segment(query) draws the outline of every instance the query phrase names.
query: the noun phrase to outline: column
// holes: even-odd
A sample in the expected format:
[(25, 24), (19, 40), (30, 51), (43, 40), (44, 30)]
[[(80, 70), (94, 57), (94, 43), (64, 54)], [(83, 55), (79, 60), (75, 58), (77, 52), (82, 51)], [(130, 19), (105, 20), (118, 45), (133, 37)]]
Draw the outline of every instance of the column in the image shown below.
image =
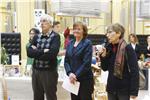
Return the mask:
[(7, 2), (5, 0), (1, 0), (0, 3), (0, 32), (6, 32), (6, 26), (5, 28), (6, 24), (6, 22), (5, 24), (6, 20), (7, 13), (6, 6)]
[(130, 33), (135, 33), (136, 35), (135, 31), (136, 33), (135, 29), (136, 31), (136, 1), (131, 0), (130, 3), (130, 15), (129, 19), (130, 23), (129, 28), (130, 26)]
[(17, 0), (16, 3), (16, 8), (17, 24), (17, 31), (21, 33), (21, 56), (22, 56), (21, 58), (22, 60), (27, 58), (26, 51), (26, 44), (28, 43), (29, 39), (29, 31), (33, 26), (34, 28), (34, 0), (27, 0), (23, 1), (21, 0)]
[(121, 1), (123, 0), (112, 0), (112, 23), (119, 23), (120, 22), (120, 18), (121, 8)]

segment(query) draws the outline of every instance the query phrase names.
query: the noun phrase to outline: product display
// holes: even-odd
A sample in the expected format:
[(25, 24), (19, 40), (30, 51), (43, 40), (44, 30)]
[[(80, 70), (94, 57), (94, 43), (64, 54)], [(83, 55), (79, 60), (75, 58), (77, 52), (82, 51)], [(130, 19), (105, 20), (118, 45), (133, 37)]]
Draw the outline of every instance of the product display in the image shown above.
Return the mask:
[(101, 77), (101, 70), (99, 66), (98, 68), (99, 63), (94, 64), (96, 65), (92, 64), (92, 66), (94, 77), (94, 83), (95, 81), (94, 87), (93, 100), (109, 100), (107, 98), (106, 85), (102, 80)]
[(1, 45), (3, 45), (6, 50), (7, 54), (8, 54), (9, 60), (8, 64), (12, 64), (12, 63), (11, 59), (12, 55), (19, 55), (19, 60), (21, 60), (21, 37), (20, 33), (1, 33)]

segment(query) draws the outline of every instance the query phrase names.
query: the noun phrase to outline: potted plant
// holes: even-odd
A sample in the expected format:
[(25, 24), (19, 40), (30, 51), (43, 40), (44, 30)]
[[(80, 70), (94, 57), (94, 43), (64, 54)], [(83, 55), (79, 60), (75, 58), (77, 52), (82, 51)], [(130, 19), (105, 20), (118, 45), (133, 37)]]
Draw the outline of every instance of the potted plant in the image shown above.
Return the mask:
[(8, 59), (7, 56), (6, 50), (2, 44), (0, 51), (1, 51), (0, 54), (1, 52), (1, 57), (0, 70), (0, 75), (3, 75), (3, 65), (7, 64)]
[(2, 47), (1, 45), (1, 64), (3, 65), (7, 64), (8, 58), (7, 60), (7, 55), (6, 50), (3, 45)]

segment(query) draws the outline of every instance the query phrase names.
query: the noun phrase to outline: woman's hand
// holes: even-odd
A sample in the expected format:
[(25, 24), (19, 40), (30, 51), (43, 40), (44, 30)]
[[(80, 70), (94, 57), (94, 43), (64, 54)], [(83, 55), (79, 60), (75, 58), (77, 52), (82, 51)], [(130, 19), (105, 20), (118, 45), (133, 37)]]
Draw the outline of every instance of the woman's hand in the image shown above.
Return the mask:
[(130, 100), (136, 100), (137, 96), (130, 96)]
[(100, 52), (99, 50), (99, 53), (101, 57), (105, 57), (106, 55), (106, 48), (104, 46)]
[(70, 73), (69, 76), (70, 81), (72, 84), (76, 84), (75, 83), (77, 80), (76, 75), (74, 73)]
[(150, 57), (150, 54), (148, 54), (146, 55)]

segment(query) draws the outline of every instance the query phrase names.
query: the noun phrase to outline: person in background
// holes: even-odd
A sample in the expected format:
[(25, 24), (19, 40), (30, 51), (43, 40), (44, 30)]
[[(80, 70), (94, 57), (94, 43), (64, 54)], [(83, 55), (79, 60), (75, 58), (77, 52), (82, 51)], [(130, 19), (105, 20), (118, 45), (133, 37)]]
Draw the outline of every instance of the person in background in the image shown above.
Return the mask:
[(138, 43), (138, 39), (136, 35), (137, 34), (130, 34), (129, 36), (129, 40), (130, 44), (128, 45), (132, 45), (131, 46), (134, 50), (137, 56), (138, 60), (139, 60), (142, 53), (141, 52), (141, 47)]
[(104, 71), (108, 71), (109, 73), (107, 81), (107, 88), (106, 88), (108, 95), (108, 100), (136, 100), (137, 95), (138, 97), (139, 85), (139, 72), (138, 68), (137, 57), (135, 52), (131, 46), (132, 45), (127, 45), (126, 41), (124, 40), (124, 36), (125, 30), (123, 26), (117, 23), (115, 24), (113, 24), (107, 27), (107, 31), (106, 35), (108, 39), (109, 45), (106, 47), (108, 48), (104, 47), (103, 48), (100, 52), (99, 50), (101, 62), (101, 67)]
[(147, 39), (147, 47), (145, 53), (145, 67), (146, 67), (150, 68), (150, 36), (148, 36)]
[(58, 79), (57, 66), (57, 55), (59, 51), (60, 45), (60, 38), (59, 34), (53, 31), (52, 28), (53, 22), (53, 18), (50, 16), (46, 14), (42, 16), (40, 20), (42, 30), (42, 34), (34, 36), (32, 41), (31, 44), (27, 50), (27, 53), (28, 57), (34, 58), (33, 68), (32, 79), (32, 83), (34, 100), (44, 100), (44, 96), (46, 93), (46, 99), (49, 100), (57, 100), (56, 92), (57, 90), (57, 83)]
[(78, 95), (71, 94), (71, 100), (92, 100), (92, 95), (94, 87), (94, 83), (92, 69), (91, 70), (92, 53), (92, 45), (91, 41), (87, 39), (88, 30), (86, 25), (85, 25), (81, 22), (77, 22), (73, 24), (73, 32), (75, 39), (71, 40), (68, 45), (66, 51), (64, 67), (65, 66), (66, 73), (69, 77), (70, 82), (73, 84), (77, 81), (78, 81), (80, 82), (80, 86)]
[(60, 48), (57, 59), (58, 59), (58, 64), (59, 66), (62, 59), (62, 56), (65, 56), (64, 41), (65, 39), (63, 34), (61, 32), (61, 25), (59, 21), (54, 21), (53, 24), (53, 31), (56, 31), (54, 32), (59, 33), (60, 37), (60, 39), (61, 43)]
[[(40, 31), (36, 28), (31, 28), (29, 32), (29, 41), (26, 45), (26, 51), (28, 49), (31, 44), (32, 41), (34, 36), (40, 34)], [(27, 71), (27, 67), (32, 67), (34, 60), (34, 58), (27, 57), (26, 69)]]
[(54, 21), (53, 24), (53, 31), (56, 31), (54, 32), (59, 33), (61, 42), (60, 49), (60, 50), (64, 50), (64, 40), (65, 40), (64, 36), (61, 32), (61, 25), (59, 21)]
[(145, 54), (145, 58), (150, 61), (150, 36), (148, 36), (147, 39), (147, 46)]
[(64, 48), (66, 49), (67, 46), (69, 42), (70, 34), (70, 30), (68, 26), (64, 32), (65, 41), (64, 44), (65, 42)]

